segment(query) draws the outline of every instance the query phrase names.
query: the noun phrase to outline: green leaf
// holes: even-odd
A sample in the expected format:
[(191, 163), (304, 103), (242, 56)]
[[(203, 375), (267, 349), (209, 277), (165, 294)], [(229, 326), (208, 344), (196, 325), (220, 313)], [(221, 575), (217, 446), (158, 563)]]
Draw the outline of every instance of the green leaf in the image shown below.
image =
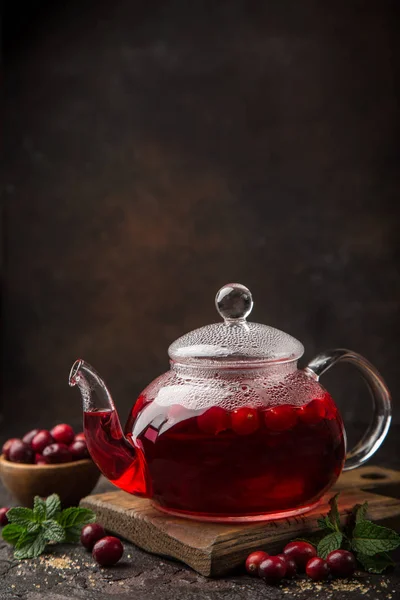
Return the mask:
[(337, 531), (340, 531), (340, 516), (337, 504), (337, 499), (339, 495), (339, 493), (338, 493), (329, 500), (330, 510), (327, 516), (327, 518), (330, 522), (333, 527), (332, 528)]
[(372, 573), (381, 573), (389, 567), (394, 566), (396, 564), (387, 553), (383, 553), (377, 554), (373, 556), (370, 556), (360, 553), (357, 554), (357, 559), (361, 564), (366, 571)]
[(387, 552), (396, 549), (400, 544), (400, 536), (394, 531), (388, 528), (381, 526), (379, 526), (369, 521), (365, 520), (357, 523), (353, 531), (352, 544), (352, 548), (358, 553), (370, 556), (383, 552)]
[(82, 528), (82, 526), (73, 526), (65, 530), (65, 543), (78, 543), (80, 539)]
[(25, 528), (15, 523), (10, 523), (5, 526), (2, 531), (2, 536), (5, 541), (13, 545), (16, 545), (19, 539), (25, 532)]
[(64, 529), (58, 522), (53, 519), (50, 519), (43, 522), (42, 526), (43, 530), (43, 534), (46, 540), (49, 541), (58, 543), (65, 540), (65, 534)]
[(71, 527), (77, 525), (83, 526), (96, 520), (96, 515), (92, 510), (84, 508), (76, 507), (69, 507), (60, 514), (57, 519), (58, 523), (65, 528)]
[(65, 542), (72, 543), (79, 541), (81, 531), (83, 526), (96, 520), (96, 516), (94, 512), (88, 509), (77, 507), (71, 507), (64, 510), (57, 518), (58, 522), (65, 530)]
[(36, 520), (32, 509), (21, 507), (15, 507), (10, 509), (7, 513), (7, 517), (10, 523), (15, 523), (20, 525), (24, 527), (27, 527), (29, 523), (36, 522)]
[(49, 519), (56, 519), (58, 516), (61, 510), (61, 504), (59, 496), (57, 494), (53, 494), (49, 496), (48, 496), (46, 500), (46, 518)]
[(368, 507), (368, 502), (364, 502), (362, 505), (358, 504), (353, 508), (353, 511), (355, 515), (355, 522), (356, 524), (366, 520), (366, 515)]
[(317, 549), (317, 555), (325, 560), (329, 553), (340, 548), (342, 542), (343, 536), (341, 532), (336, 531), (325, 536), (319, 543)]
[(35, 523), (31, 522), (33, 523), (29, 523), (27, 527), (25, 529), (26, 533), (30, 533), (34, 534), (38, 532), (41, 528), (41, 524), (39, 523)]
[(335, 527), (328, 517), (329, 516), (325, 516), (325, 517), (318, 519), (317, 522), (320, 529), (325, 530), (335, 531), (336, 530)]
[(34, 501), (33, 515), (34, 515), (36, 521), (41, 522), (45, 520), (46, 516), (46, 504), (44, 500), (38, 496), (35, 496)]
[(21, 538), (16, 545), (16, 548), (14, 552), (14, 557), (21, 560), (22, 559), (33, 558), (39, 556), (44, 550), (46, 546), (47, 542), (42, 532), (40, 530), (37, 534), (29, 533), (25, 533)]

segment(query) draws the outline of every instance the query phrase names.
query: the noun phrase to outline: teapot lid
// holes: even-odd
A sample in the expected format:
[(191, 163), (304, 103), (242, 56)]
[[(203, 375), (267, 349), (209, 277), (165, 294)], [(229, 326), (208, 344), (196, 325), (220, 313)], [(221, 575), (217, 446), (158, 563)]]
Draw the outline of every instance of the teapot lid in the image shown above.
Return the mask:
[(208, 325), (192, 331), (182, 336), (170, 345), (168, 352), (171, 359), (177, 362), (196, 364), (210, 364), (228, 362), (287, 362), (300, 358), (304, 351), (304, 347), (298, 340), (286, 333), (270, 326), (245, 321), (253, 307), (253, 301), (251, 293), (244, 285), (232, 283), (221, 288), (218, 292), (215, 299), (216, 307), (224, 322)]

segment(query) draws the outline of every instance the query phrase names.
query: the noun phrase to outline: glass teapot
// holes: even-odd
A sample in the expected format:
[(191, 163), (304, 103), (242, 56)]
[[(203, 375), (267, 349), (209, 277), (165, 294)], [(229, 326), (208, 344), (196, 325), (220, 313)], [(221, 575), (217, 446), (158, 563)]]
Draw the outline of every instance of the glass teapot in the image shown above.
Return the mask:
[[(250, 291), (240, 284), (227, 284), (216, 295), (216, 307), (224, 321), (197, 329), (179, 338), (169, 348), (171, 369), (156, 379), (142, 392), (134, 406), (123, 431), (111, 396), (104, 382), (90, 365), (81, 360), (75, 362), (69, 375), (69, 385), (79, 387), (83, 402), (85, 435), (90, 454), (101, 471), (113, 484), (130, 493), (151, 498), (158, 509), (183, 517), (214, 521), (250, 521), (276, 519), (301, 514), (315, 507), (323, 495), (336, 481), (342, 470), (354, 469), (369, 459), (379, 447), (387, 433), (391, 418), (390, 393), (376, 369), (363, 357), (351, 351), (340, 349), (324, 352), (313, 359), (305, 369), (298, 369), (297, 362), (304, 352), (303, 345), (293, 337), (273, 327), (246, 321), (254, 305)], [(337, 362), (349, 362), (360, 370), (372, 393), (375, 416), (361, 441), (346, 456), (346, 440), (342, 419), (332, 398), (319, 382), (320, 376)]]

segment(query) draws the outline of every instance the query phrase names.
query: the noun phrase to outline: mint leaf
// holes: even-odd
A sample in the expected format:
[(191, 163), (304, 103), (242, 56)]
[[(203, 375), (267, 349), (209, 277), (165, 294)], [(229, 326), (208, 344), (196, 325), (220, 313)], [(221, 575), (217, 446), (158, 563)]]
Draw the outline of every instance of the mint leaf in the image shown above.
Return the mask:
[(396, 549), (400, 544), (400, 536), (394, 531), (388, 528), (381, 526), (379, 526), (369, 521), (365, 520), (357, 523), (353, 531), (352, 544), (352, 548), (358, 553), (369, 556), (373, 556), (378, 553), (382, 552), (386, 552)]
[(2, 536), (5, 541), (13, 545), (16, 545), (19, 539), (25, 532), (25, 528), (15, 523), (10, 523), (5, 526), (2, 531)]
[(383, 553), (377, 554), (373, 556), (370, 556), (360, 553), (357, 554), (357, 559), (361, 564), (366, 571), (372, 573), (381, 573), (391, 566), (395, 566), (395, 563), (387, 553)]
[(47, 542), (42, 532), (40, 531), (37, 533), (25, 533), (16, 544), (16, 548), (14, 552), (14, 557), (21, 560), (22, 559), (33, 558), (39, 556), (44, 550), (46, 546)]
[(318, 526), (322, 529), (334, 531), (336, 530), (335, 527), (328, 517), (329, 516), (326, 516), (317, 520)]
[(96, 520), (96, 516), (94, 512), (88, 509), (77, 507), (71, 507), (66, 509), (58, 516), (57, 521), (65, 529), (65, 541), (68, 543), (74, 543), (79, 541), (81, 530), (83, 526)]
[(49, 519), (56, 519), (61, 510), (61, 504), (59, 496), (57, 494), (53, 494), (49, 496), (48, 496), (46, 500), (46, 518)]
[(69, 507), (60, 514), (57, 519), (58, 523), (65, 528), (71, 527), (77, 525), (81, 525), (82, 527), (87, 524), (95, 521), (96, 517), (95, 513), (89, 509), (78, 507)]
[(340, 531), (340, 516), (337, 504), (337, 499), (339, 495), (339, 493), (338, 493), (329, 500), (330, 510), (327, 516), (327, 518), (331, 524), (333, 529), (337, 531)]
[(33, 510), (23, 507), (15, 507), (10, 509), (7, 513), (7, 517), (10, 523), (20, 524), (23, 527), (27, 527), (29, 523), (36, 522), (35, 516), (34, 515)]
[(335, 532), (332, 533), (325, 536), (319, 543), (317, 549), (317, 555), (325, 560), (329, 553), (340, 548), (342, 542), (343, 536), (341, 532)]
[(355, 520), (356, 524), (365, 520), (366, 520), (366, 515), (368, 507), (368, 502), (364, 502), (362, 505), (358, 504), (353, 508), (353, 511), (355, 515)]
[(35, 496), (34, 501), (34, 503), (33, 514), (36, 521), (41, 522), (45, 520), (46, 516), (46, 504), (44, 500), (38, 496)]
[(31, 533), (33, 534), (38, 532), (41, 528), (41, 524), (39, 523), (34, 523), (32, 522), (28, 524), (29, 525), (25, 528), (25, 532), (27, 533)]
[(58, 523), (53, 519), (43, 521), (42, 526), (43, 530), (43, 534), (46, 540), (49, 541), (58, 543), (64, 541), (65, 535), (64, 528)]

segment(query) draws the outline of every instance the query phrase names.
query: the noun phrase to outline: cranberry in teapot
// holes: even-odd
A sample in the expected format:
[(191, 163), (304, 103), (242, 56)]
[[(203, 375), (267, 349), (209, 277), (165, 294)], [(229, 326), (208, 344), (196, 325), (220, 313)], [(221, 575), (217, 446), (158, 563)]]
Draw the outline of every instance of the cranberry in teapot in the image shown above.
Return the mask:
[[(152, 499), (157, 508), (168, 513), (200, 520), (239, 522), (275, 519), (301, 514), (315, 507), (343, 470), (354, 469), (370, 458), (382, 443), (390, 425), (391, 405), (389, 392), (379, 373), (366, 359), (352, 351), (341, 349), (324, 352), (313, 359), (305, 369), (298, 369), (297, 362), (304, 352), (303, 344), (290, 335), (272, 327), (247, 321), (253, 306), (251, 291), (239, 284), (227, 284), (216, 295), (216, 306), (222, 321), (193, 331), (179, 338), (169, 348), (170, 370), (153, 381), (137, 399), (123, 431), (111, 395), (102, 379), (90, 365), (81, 360), (74, 362), (68, 382), (79, 387), (83, 402), (85, 435), (89, 452), (103, 474), (114, 484), (127, 492)], [(332, 398), (319, 382), (320, 376), (337, 362), (350, 362), (360, 371), (373, 393), (374, 417), (367, 431), (355, 448), (346, 454), (346, 440), (342, 419)]]

